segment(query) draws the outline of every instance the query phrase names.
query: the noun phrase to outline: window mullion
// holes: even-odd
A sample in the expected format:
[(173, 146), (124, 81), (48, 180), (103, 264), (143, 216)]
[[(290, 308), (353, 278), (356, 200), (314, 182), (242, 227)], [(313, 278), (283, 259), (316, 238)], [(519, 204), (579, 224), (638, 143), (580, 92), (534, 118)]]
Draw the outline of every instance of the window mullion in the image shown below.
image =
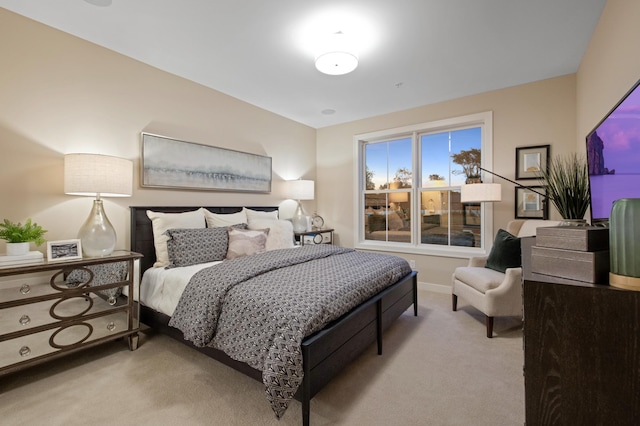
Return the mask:
[(411, 241), (412, 245), (417, 246), (419, 245), (420, 233), (420, 225), (422, 221), (421, 208), (421, 188), (422, 184), (421, 149), (419, 141), (419, 133), (415, 131), (412, 134), (412, 160), (413, 174), (411, 198), (411, 219)]

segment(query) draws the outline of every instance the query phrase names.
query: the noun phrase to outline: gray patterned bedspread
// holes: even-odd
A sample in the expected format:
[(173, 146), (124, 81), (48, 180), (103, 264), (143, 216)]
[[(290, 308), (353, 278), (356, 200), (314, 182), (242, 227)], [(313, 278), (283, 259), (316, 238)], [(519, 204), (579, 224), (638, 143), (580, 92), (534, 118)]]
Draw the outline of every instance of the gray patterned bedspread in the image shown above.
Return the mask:
[(300, 248), (277, 250), (224, 262), (196, 273), (189, 282), (169, 323), (183, 332), (186, 339), (201, 347), (210, 346), (223, 351), (233, 358), (261, 371), (267, 397), (277, 417), (281, 418), (302, 381), (303, 375), (302, 340), (360, 304), (409, 273), (411, 269), (405, 260), (394, 256), (362, 252), (330, 245), (307, 245)]

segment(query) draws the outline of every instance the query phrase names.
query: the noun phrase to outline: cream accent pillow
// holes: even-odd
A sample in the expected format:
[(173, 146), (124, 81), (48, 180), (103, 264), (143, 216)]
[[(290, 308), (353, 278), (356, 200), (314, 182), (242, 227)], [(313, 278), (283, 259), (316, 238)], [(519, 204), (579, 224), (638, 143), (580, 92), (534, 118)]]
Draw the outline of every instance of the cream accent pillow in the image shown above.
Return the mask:
[(258, 230), (246, 230), (229, 227), (228, 229), (229, 243), (226, 259), (231, 259), (265, 252), (267, 238), (270, 228)]
[(246, 213), (242, 211), (236, 213), (224, 214), (213, 213), (206, 209), (203, 209), (205, 218), (206, 219), (207, 227), (211, 228), (222, 227), (226, 227), (248, 222)]
[(205, 228), (205, 218), (201, 207), (200, 209), (191, 212), (179, 213), (166, 213), (156, 212), (149, 210), (145, 211), (150, 220), (151, 218), (154, 239), (154, 243), (156, 254), (156, 261), (153, 266), (156, 267), (165, 267), (170, 264), (169, 259), (167, 245), (169, 238), (165, 233), (168, 229)]
[(294, 240), (293, 225), (291, 221), (287, 220), (269, 220), (261, 219), (259, 220), (252, 220), (249, 224), (249, 229), (254, 230), (269, 228), (270, 230), (268, 234), (265, 249), (268, 251), (279, 249), (294, 247)]
[(403, 222), (399, 215), (395, 212), (393, 212), (389, 214), (388, 219), (388, 229), (396, 231), (401, 229), (403, 226)]
[(277, 210), (271, 211), (269, 212), (252, 210), (245, 207), (244, 206), (243, 211), (247, 215), (248, 222), (246, 223), (251, 223), (251, 221), (258, 220), (265, 220), (263, 219), (272, 220), (277, 220), (279, 219)]

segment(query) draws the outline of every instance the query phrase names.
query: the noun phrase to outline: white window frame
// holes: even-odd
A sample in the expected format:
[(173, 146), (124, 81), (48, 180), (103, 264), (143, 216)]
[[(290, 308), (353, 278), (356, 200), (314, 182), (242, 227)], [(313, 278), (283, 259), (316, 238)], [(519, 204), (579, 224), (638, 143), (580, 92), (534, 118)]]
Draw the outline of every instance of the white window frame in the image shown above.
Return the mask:
[[(419, 195), (421, 178), (420, 151), (421, 147), (418, 139), (420, 134), (429, 133), (451, 131), (472, 127), (481, 127), (482, 142), (481, 146), (482, 154), (481, 167), (492, 171), (493, 146), (492, 111), (479, 113), (373, 132), (355, 135), (353, 139), (354, 143), (354, 167), (355, 197), (353, 209), (356, 228), (354, 235), (354, 247), (358, 249), (451, 257), (467, 258), (471, 256), (487, 255), (493, 242), (493, 203), (481, 203), (481, 212), (482, 230), (481, 247), (466, 247), (456, 246), (426, 245), (419, 242), (419, 228), (412, 220), (412, 240), (416, 243), (405, 243), (371, 240), (364, 240), (364, 212), (365, 163), (364, 146), (368, 143), (396, 138), (411, 136), (413, 141), (412, 145), (413, 167), (413, 183), (411, 191), (411, 218), (420, 217)], [(485, 183), (493, 182), (492, 175), (485, 173), (482, 178)]]

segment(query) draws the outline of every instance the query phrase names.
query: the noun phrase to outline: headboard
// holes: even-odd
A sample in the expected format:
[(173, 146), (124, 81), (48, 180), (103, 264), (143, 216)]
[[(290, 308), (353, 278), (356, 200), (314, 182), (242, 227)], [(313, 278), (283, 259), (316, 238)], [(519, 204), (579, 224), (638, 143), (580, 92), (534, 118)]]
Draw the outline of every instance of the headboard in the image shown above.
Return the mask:
[[(130, 206), (131, 217), (130, 236), (130, 250), (141, 254), (144, 256), (140, 261), (140, 272), (141, 274), (149, 268), (152, 267), (156, 260), (152, 224), (146, 213), (147, 210), (165, 213), (180, 213), (199, 209), (202, 206), (193, 207), (171, 206), (153, 206), (149, 207), (137, 206)], [(205, 208), (213, 213), (224, 214), (240, 212), (244, 207), (205, 207)], [(278, 210), (278, 207), (246, 207), (249, 209), (260, 211), (271, 211)]]

